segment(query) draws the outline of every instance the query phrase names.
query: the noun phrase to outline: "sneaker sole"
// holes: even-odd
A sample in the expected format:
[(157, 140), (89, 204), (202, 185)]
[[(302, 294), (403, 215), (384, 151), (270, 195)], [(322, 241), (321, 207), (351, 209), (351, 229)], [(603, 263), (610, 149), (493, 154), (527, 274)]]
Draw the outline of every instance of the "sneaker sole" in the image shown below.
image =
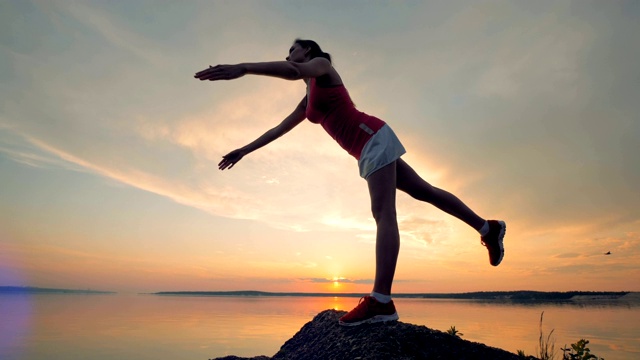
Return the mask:
[(503, 240), (506, 233), (506, 223), (503, 221), (498, 221), (498, 222), (501, 226), (501, 230), (498, 237), (498, 242), (500, 250), (500, 256), (498, 260), (494, 266), (498, 266), (500, 264), (504, 257), (504, 247)]
[(339, 325), (344, 326), (356, 326), (364, 324), (369, 324), (382, 322), (384, 323), (392, 321), (397, 321), (399, 318), (397, 312), (391, 315), (377, 315), (371, 318), (357, 322), (350, 322), (350, 323), (339, 321)]

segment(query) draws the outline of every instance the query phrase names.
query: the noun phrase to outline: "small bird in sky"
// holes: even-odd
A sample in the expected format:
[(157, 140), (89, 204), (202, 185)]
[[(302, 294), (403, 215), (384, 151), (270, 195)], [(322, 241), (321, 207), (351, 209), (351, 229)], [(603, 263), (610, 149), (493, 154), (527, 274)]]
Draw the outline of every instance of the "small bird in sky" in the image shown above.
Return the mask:
[(608, 252), (603, 255), (610, 255), (611, 253), (609, 250)]

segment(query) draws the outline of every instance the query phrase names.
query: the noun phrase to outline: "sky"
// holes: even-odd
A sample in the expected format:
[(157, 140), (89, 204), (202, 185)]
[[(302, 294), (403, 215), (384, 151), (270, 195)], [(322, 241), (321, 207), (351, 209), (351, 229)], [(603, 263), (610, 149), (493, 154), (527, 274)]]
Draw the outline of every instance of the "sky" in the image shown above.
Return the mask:
[(200, 82), (192, 76), (209, 65), (284, 60), (295, 38), (314, 39), (331, 57), (358, 109), (387, 121), (408, 150), (403, 157), (426, 181), (455, 194), (483, 218), (506, 220), (505, 257), (501, 265), (493, 268), (475, 230), (432, 206), (398, 192), (397, 205), (402, 244), (393, 289), (394, 293), (536, 290), (640, 291), (640, 107), (640, 2), (632, 1), (136, 1), (0, 1), (0, 285), (30, 286), (134, 292), (194, 290), (247, 290), (321, 292), (370, 292), (375, 269), (375, 230), (366, 182), (358, 176), (357, 163), (317, 125), (305, 121), (283, 137), (244, 158), (231, 170), (220, 172), (216, 166), (223, 155), (250, 142), (283, 120), (305, 95), (305, 83), (250, 75), (231, 82)]

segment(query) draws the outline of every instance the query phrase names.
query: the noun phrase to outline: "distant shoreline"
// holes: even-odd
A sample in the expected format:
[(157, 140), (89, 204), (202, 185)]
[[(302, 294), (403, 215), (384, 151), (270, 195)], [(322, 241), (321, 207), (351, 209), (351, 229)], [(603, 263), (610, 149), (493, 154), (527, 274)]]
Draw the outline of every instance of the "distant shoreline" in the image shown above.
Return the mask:
[[(636, 293), (626, 291), (622, 292), (588, 291), (548, 292), (523, 290), (521, 291), (497, 291), (454, 293), (400, 293), (392, 294), (394, 298), (440, 299), (481, 300), (522, 301), (538, 301), (542, 300), (551, 301), (567, 301), (580, 300), (584, 301), (593, 300), (616, 300), (630, 296), (633, 300), (637, 300), (638, 296), (632, 296)], [(218, 296), (241, 297), (361, 297), (363, 293), (316, 293), (294, 292), (274, 292), (252, 291), (171, 291), (169, 292), (160, 292), (152, 293), (149, 295), (172, 296)]]
[(103, 291), (87, 289), (86, 290), (72, 289), (67, 289), (45, 288), (36, 287), (4, 286), (0, 286), (0, 294), (116, 294), (116, 292), (108, 291)]
[[(624, 301), (636, 303), (640, 303), (640, 292), (618, 291), (577, 291), (555, 292), (521, 290), (519, 291), (490, 291), (455, 293), (399, 293), (393, 294), (393, 298), (462, 300), (478, 300), (514, 302), (543, 301), (555, 302), (610, 301)], [(272, 292), (247, 290), (245, 291), (166, 291), (150, 293), (139, 293), (139, 295), (208, 297), (347, 297), (358, 298), (363, 296), (363, 293), (332, 293), (310, 292)], [(0, 294), (116, 294), (118, 292), (87, 289), (63, 289), (34, 287), (0, 286)]]

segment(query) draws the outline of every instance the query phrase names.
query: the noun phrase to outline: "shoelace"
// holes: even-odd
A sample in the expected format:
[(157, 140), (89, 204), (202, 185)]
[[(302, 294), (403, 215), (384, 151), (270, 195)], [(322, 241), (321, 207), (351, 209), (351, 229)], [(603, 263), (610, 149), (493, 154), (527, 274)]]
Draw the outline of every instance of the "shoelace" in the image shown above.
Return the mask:
[(488, 248), (491, 246), (493, 247), (494, 246), (490, 244), (484, 240), (485, 239), (481, 237), (480, 241), (481, 245), (482, 245)]
[(354, 310), (355, 313), (356, 311), (358, 315), (364, 315), (367, 313), (368, 303), (367, 296), (362, 296), (364, 297), (361, 297), (358, 304)]

